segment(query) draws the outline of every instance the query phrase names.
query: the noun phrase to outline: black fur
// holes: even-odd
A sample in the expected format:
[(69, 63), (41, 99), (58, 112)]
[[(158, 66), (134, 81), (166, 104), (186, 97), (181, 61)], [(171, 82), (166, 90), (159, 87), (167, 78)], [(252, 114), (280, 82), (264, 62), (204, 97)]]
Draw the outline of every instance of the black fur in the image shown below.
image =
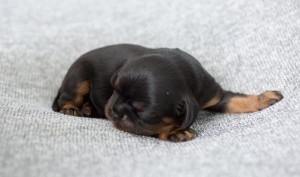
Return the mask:
[[(78, 83), (86, 80), (90, 82), (90, 92), (85, 98), (84, 102), (91, 102), (99, 117), (107, 117), (114, 123), (117, 128), (136, 134), (151, 135), (157, 134), (157, 126), (165, 122), (163, 118), (173, 118), (175, 124), (183, 130), (189, 128), (194, 121), (200, 108), (222, 90), (211, 75), (207, 72), (195, 58), (179, 49), (160, 48), (156, 49), (147, 48), (135, 45), (121, 44), (100, 48), (87, 53), (81, 56), (70, 68), (63, 82), (59, 92), (53, 104), (53, 111), (60, 111), (64, 104), (74, 99), (76, 93), (74, 91)], [(105, 114), (105, 107), (108, 103), (109, 98), (111, 98), (108, 106), (109, 112)]]

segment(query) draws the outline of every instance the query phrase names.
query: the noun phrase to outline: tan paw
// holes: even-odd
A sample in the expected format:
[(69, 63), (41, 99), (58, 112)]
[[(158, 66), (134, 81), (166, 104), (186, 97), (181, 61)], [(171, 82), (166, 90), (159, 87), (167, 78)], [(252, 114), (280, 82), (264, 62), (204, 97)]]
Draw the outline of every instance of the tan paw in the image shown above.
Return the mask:
[(283, 98), (282, 94), (278, 91), (266, 91), (262, 93), (257, 96), (258, 102), (258, 109), (261, 110), (266, 108), (272, 105), (273, 105), (283, 99)]
[(81, 116), (81, 114), (79, 110), (74, 108), (67, 108), (69, 109), (63, 108), (60, 112), (67, 115), (77, 116)]
[(186, 129), (188, 130), (179, 130), (171, 134), (163, 134), (159, 135), (159, 137), (160, 139), (174, 142), (182, 142), (191, 140), (195, 138), (196, 136), (196, 135), (195, 131), (191, 129)]
[(60, 112), (67, 115), (77, 116), (81, 116), (81, 112), (80, 111), (75, 105), (71, 104), (65, 104), (61, 110)]

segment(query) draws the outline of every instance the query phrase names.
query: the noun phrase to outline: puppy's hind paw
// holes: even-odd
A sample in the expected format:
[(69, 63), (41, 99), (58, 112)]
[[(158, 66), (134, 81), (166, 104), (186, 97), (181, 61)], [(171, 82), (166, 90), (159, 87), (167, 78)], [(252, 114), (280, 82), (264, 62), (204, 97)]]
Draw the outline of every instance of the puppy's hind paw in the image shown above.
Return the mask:
[(258, 109), (261, 110), (266, 108), (272, 105), (273, 105), (283, 99), (283, 98), (282, 94), (278, 91), (266, 91), (258, 95)]

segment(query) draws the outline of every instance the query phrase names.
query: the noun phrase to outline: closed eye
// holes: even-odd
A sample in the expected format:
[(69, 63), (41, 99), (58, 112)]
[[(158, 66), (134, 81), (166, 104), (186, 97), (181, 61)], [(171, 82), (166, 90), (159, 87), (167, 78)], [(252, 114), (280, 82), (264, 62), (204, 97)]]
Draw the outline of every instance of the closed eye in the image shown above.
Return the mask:
[(145, 103), (143, 102), (129, 99), (127, 102), (127, 104), (128, 104), (132, 107), (138, 112), (142, 112), (145, 111)]

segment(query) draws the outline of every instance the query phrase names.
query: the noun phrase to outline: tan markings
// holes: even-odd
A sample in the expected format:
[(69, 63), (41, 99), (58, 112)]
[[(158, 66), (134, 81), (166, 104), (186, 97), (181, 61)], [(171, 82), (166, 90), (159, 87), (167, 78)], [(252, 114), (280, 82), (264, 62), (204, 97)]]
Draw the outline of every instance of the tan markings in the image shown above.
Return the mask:
[(220, 102), (220, 97), (218, 96), (216, 96), (209, 101), (203, 106), (202, 107), (201, 109), (204, 109), (215, 105)]
[(176, 134), (175, 133), (176, 141), (182, 141), (186, 138), (185, 135), (186, 134), (180, 133)]
[(175, 122), (174, 119), (175, 118), (168, 117), (164, 117), (163, 119), (163, 123), (164, 122), (167, 124), (173, 124)]
[(157, 132), (160, 139), (164, 140), (168, 140), (169, 136), (175, 132), (179, 129), (181, 129), (178, 124), (175, 120), (174, 118), (169, 117), (165, 117), (161, 120), (163, 120), (162, 123), (157, 126), (154, 127), (152, 131), (155, 132)]
[(170, 136), (169, 136), (168, 140), (176, 142), (181, 142), (190, 140), (195, 138), (196, 137), (195, 133), (192, 129), (188, 129), (186, 130), (180, 130), (176, 132)]
[(170, 117), (164, 117), (163, 119), (163, 123), (160, 125), (161, 127), (159, 131), (161, 133), (167, 133), (169, 134), (179, 129), (181, 129), (181, 128), (178, 124), (174, 118)]
[(195, 132), (191, 130), (193, 129), (189, 129), (189, 131), (185, 131), (186, 139), (189, 140), (195, 138)]
[(64, 105), (60, 112), (68, 115), (79, 116), (79, 109), (72, 103), (68, 103)]
[(254, 112), (258, 110), (257, 97), (258, 96), (248, 96), (244, 97), (234, 97), (230, 99), (228, 103), (228, 107), (226, 113), (239, 113), (250, 112)]
[(154, 129), (157, 129), (153, 131), (156, 132), (158, 132), (159, 135), (164, 134), (168, 135), (167, 136), (171, 134), (175, 131), (177, 131), (175, 130), (180, 128), (178, 128), (174, 125), (170, 124), (171, 125), (161, 125)]
[(163, 134), (159, 134), (159, 139), (167, 141), (168, 139), (168, 134), (166, 133), (161, 133)]
[(63, 107), (63, 109), (79, 109), (72, 103), (66, 103)]
[(111, 113), (111, 108), (112, 104), (111, 106), (112, 102), (112, 98), (111, 96), (105, 106), (104, 110), (106, 118), (110, 119), (111, 120), (112, 120)]
[(84, 81), (82, 82), (77, 85), (76, 92), (76, 96), (74, 100), (74, 104), (78, 106), (78, 107), (82, 106), (84, 100), (84, 96), (89, 93), (90, 89), (90, 85), (89, 81)]
[(90, 89), (90, 85), (89, 81), (84, 81), (82, 82), (77, 85), (76, 93), (79, 95), (82, 95), (83, 96), (87, 94), (88, 92), (89, 94)]
[(71, 101), (64, 104), (61, 110), (66, 109), (72, 109), (79, 110), (79, 109), (82, 105), (84, 101), (84, 96), (89, 93), (90, 89), (90, 85), (89, 81), (82, 81), (84, 82), (80, 82), (76, 87), (75, 95), (74, 100)]
[(231, 98), (228, 102), (226, 113), (238, 113), (255, 112), (266, 108), (274, 104), (279, 101), (283, 98), (281, 94), (279, 92), (273, 91), (266, 91), (261, 94), (257, 95), (241, 96), (236, 96)]

